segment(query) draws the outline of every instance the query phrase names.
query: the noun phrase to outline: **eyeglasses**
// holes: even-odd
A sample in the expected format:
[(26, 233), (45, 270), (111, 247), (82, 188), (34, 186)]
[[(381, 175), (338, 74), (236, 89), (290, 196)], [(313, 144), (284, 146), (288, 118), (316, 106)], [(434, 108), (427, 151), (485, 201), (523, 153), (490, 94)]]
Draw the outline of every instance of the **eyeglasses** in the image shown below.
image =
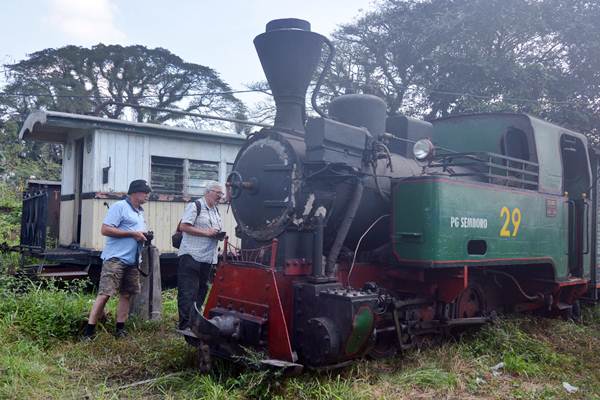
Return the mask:
[(215, 193), (220, 197), (224, 196), (224, 192), (220, 191), (212, 190), (208, 190)]

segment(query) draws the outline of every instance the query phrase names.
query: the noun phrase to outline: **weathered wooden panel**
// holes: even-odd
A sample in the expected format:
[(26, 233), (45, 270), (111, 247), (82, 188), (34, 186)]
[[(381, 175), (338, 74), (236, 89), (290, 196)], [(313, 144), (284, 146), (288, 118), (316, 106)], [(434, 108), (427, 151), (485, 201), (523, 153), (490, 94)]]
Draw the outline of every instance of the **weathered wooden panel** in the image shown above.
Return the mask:
[[(209, 143), (192, 140), (173, 139), (166, 137), (145, 136), (105, 130), (98, 130), (94, 135), (92, 152), (85, 155), (91, 157), (86, 162), (84, 179), (87, 183), (84, 192), (100, 191), (107, 192), (126, 192), (130, 182), (135, 179), (143, 179), (150, 180), (150, 170), (151, 156), (159, 156), (203, 161), (218, 162), (220, 166), (219, 180), (224, 183), (226, 176), (226, 169), (227, 163), (233, 163), (239, 147), (231, 144)], [(109, 166), (109, 159), (111, 168), (108, 173), (108, 183), (102, 184), (102, 168)], [(72, 169), (71, 166), (64, 169)]]
[(217, 162), (220, 162), (220, 149), (221, 145), (216, 143), (205, 143), (194, 141), (190, 141), (174, 140), (166, 138), (152, 138), (150, 144), (150, 155), (186, 159)]
[[(75, 165), (74, 145), (72, 140), (65, 145), (64, 149), (64, 153), (62, 163), (61, 193), (61, 195), (68, 195), (74, 193)], [(72, 217), (72, 210), (71, 215)]]
[[(176, 252), (177, 250), (171, 247), (171, 234), (173, 233), (181, 215), (183, 213), (184, 203), (156, 202), (149, 202), (143, 206), (148, 212), (146, 215), (148, 228), (154, 231), (155, 239), (154, 243), (162, 253), (167, 253)], [(172, 208), (179, 209), (181, 212), (172, 212)]]
[(64, 246), (70, 245), (73, 241), (73, 222), (72, 224), (74, 203), (73, 199), (68, 201), (61, 201), (60, 206), (60, 212), (59, 235), (59, 244)]
[[(94, 186), (94, 191), (117, 192), (126, 192), (131, 181), (137, 179), (149, 179), (150, 161), (147, 150), (150, 138), (141, 136), (136, 134), (128, 134), (120, 132), (104, 131), (96, 131), (97, 150), (94, 152), (96, 159), (94, 163), (96, 169), (97, 182)], [(102, 183), (102, 169), (110, 165), (107, 183)]]
[(99, 231), (99, 226), (94, 223), (95, 219), (94, 204), (94, 200), (82, 200), (81, 211), (81, 220), (80, 243), (80, 247), (87, 248), (94, 248), (94, 238), (95, 230), (98, 229)]
[(88, 217), (91, 218), (82, 220), (82, 226), (89, 221), (89, 231), (92, 238), (91, 243), (91, 248), (98, 250), (102, 250), (105, 243), (105, 237), (101, 233), (101, 227), (108, 210), (107, 206), (103, 203), (106, 203), (109, 207), (118, 200), (90, 199), (84, 201), (84, 203), (89, 203), (93, 205), (93, 214)]
[(239, 147), (238, 146), (228, 145), (223, 144), (222, 146), (221, 144), (221, 159), (229, 163), (233, 163), (239, 151)]
[(111, 135), (114, 145), (114, 167), (115, 171), (114, 188), (118, 191), (127, 191), (129, 184), (132, 179), (129, 178), (129, 166), (133, 161), (135, 157), (134, 148), (130, 149), (129, 146), (129, 135), (117, 134), (112, 133)]
[(83, 169), (82, 192), (90, 192), (94, 190), (94, 186), (96, 179), (97, 174), (95, 168), (95, 159), (94, 148), (94, 134), (89, 134), (85, 136), (83, 144)]

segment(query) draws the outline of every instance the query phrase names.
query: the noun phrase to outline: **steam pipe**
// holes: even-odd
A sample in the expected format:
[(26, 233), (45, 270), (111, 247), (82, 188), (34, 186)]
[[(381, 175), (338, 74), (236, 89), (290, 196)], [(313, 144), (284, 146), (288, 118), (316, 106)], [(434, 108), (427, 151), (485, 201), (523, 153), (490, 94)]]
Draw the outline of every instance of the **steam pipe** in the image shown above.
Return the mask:
[(357, 178), (357, 181), (354, 192), (347, 209), (331, 249), (327, 258), (326, 268), (325, 272), (327, 276), (331, 276), (335, 274), (335, 265), (343, 244), (346, 238), (362, 199), (362, 197), (364, 186), (363, 178)]
[(335, 55), (335, 48), (329, 39), (324, 37), (323, 39), (329, 48), (329, 54), (322, 71), (319, 77), (311, 96), (311, 104), (314, 110), (317, 114), (323, 118), (328, 117), (319, 109), (317, 102), (317, 96), (325, 76), (331, 67), (331, 63)]
[(314, 236), (312, 268), (312, 278), (323, 278), (325, 275), (324, 271), (323, 258), (323, 246), (324, 230), (323, 217), (319, 215), (316, 219), (316, 228), (314, 232)]

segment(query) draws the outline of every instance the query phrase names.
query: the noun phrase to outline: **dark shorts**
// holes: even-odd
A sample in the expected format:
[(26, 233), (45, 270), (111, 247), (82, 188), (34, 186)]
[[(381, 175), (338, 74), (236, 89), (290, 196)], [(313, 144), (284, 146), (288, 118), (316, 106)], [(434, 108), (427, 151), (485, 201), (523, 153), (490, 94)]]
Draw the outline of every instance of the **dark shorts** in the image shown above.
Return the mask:
[(114, 258), (103, 261), (98, 292), (99, 295), (104, 295), (113, 296), (117, 294), (128, 294), (132, 295), (140, 293), (140, 276), (139, 271), (136, 266), (127, 265), (118, 259)]

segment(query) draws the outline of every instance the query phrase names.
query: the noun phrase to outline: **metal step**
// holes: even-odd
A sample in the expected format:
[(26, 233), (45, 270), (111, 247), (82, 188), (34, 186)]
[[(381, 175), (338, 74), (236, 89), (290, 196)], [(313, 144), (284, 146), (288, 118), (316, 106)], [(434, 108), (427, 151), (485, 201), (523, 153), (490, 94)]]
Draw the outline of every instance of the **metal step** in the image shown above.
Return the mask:
[(88, 268), (82, 268), (81, 266), (69, 265), (62, 265), (42, 265), (32, 266), (35, 274), (38, 278), (51, 278), (64, 279), (66, 280), (71, 279), (84, 278), (88, 276)]
[(556, 306), (557, 310), (560, 311), (570, 310), (574, 307), (570, 304), (569, 304), (562, 302), (558, 302)]
[(87, 277), (88, 273), (84, 271), (64, 271), (60, 272), (46, 272), (38, 273), (37, 275), (38, 277), (47, 278), (74, 278)]

